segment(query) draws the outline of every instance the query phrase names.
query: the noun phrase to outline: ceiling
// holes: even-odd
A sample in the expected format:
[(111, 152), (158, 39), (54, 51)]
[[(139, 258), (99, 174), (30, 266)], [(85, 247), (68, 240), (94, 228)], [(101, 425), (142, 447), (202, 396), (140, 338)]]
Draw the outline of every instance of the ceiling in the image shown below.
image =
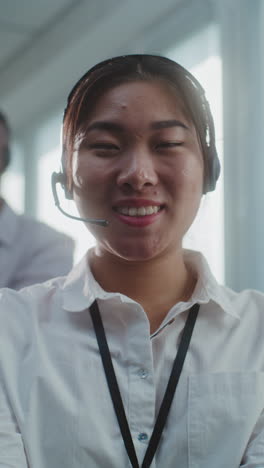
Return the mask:
[(34, 41), (39, 40), (40, 36), (46, 33), (52, 24), (57, 21), (62, 16), (68, 13), (73, 7), (73, 5), (78, 3), (71, 0), (58, 0), (55, 2), (51, 0), (45, 0), (45, 2), (37, 2), (33, 0), (7, 0), (9, 1), (1, 0), (0, 33), (0, 43), (4, 45), (0, 50), (0, 72), (18, 57), (20, 53), (24, 52), (26, 48), (30, 47)]
[[(38, 80), (38, 85), (34, 88), (34, 78), (41, 74), (44, 78), (48, 71), (50, 63), (77, 40), (87, 33), (88, 28), (95, 24), (97, 20), (102, 19), (120, 0), (89, 0), (22, 0), (0, 0), (0, 105), (8, 114), (13, 127), (18, 127), (23, 122), (21, 105), (23, 104), (25, 115), (30, 114), (30, 110), (33, 106), (34, 101), (42, 106), (42, 101), (49, 97), (49, 81), (43, 82)], [(21, 98), (21, 93), (25, 95), (25, 99)], [(57, 76), (52, 78), (57, 81)]]
[(63, 0), (0, 0), (0, 108), (6, 112), (10, 120), (11, 126), (17, 132), (27, 125), (31, 125), (53, 109), (61, 106), (75, 81), (92, 65), (98, 61), (112, 55), (137, 51), (144, 52), (152, 46), (146, 42), (146, 35), (151, 30), (160, 35), (160, 42), (164, 34), (164, 28), (160, 32), (160, 25), (163, 20), (171, 18), (171, 27), (177, 37), (177, 24), (184, 28), (191, 21), (185, 16), (188, 11), (193, 19), (205, 14), (201, 7), (206, 0)]

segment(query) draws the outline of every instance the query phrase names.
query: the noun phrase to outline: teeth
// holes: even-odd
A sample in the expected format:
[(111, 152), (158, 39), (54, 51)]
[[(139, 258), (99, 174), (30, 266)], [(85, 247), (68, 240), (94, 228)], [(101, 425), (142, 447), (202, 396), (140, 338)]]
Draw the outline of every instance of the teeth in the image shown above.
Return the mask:
[(155, 207), (152, 207), (150, 206), (146, 208), (146, 214), (149, 215), (153, 214), (155, 211)]
[(146, 208), (144, 207), (139, 207), (137, 211), (138, 215), (143, 216), (147, 215), (146, 214)]
[(156, 213), (160, 210), (160, 207), (156, 206), (148, 206), (146, 207), (138, 207), (140, 208), (132, 207), (121, 207), (117, 208), (117, 211), (122, 214), (132, 216), (141, 216), (150, 215)]
[(137, 214), (137, 208), (129, 208), (129, 214), (128, 212), (129, 216), (136, 216)]
[(125, 207), (123, 208), (118, 208), (118, 210), (121, 214), (128, 215), (129, 213), (129, 208)]

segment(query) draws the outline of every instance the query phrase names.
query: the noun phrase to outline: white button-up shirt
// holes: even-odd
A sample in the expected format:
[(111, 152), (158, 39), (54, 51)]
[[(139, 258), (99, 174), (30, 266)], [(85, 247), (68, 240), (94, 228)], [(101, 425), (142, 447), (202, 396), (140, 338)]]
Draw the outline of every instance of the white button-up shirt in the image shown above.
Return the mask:
[(14, 289), (19, 289), (29, 285), (46, 281), (49, 279), (67, 274), (72, 269), (74, 244), (72, 239), (64, 234), (57, 231), (45, 224), (30, 218), (24, 215), (18, 215), (5, 203), (0, 211), (0, 288), (7, 287)]
[(2, 290), (0, 302), (0, 468), (129, 468), (130, 464), (120, 432), (107, 384), (88, 307), (97, 299), (137, 456), (141, 465), (167, 384), (189, 308), (197, 301), (201, 306), (178, 386), (161, 440), (151, 468), (259, 468), (264, 467), (264, 294), (247, 290), (238, 294), (217, 284), (202, 255), (186, 251), (186, 261), (198, 273), (198, 281), (190, 301), (176, 304), (169, 312), (158, 330), (151, 337), (147, 316), (140, 305), (122, 294), (105, 292), (94, 279), (85, 258), (77, 265), (66, 279), (61, 278), (20, 291)]

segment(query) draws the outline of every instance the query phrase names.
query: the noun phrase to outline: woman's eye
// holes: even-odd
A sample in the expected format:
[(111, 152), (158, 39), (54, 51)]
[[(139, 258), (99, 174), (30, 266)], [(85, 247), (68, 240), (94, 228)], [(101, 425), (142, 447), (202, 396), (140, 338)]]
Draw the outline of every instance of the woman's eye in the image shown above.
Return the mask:
[(119, 148), (115, 145), (110, 143), (97, 143), (95, 144), (91, 144), (90, 143), (89, 148), (94, 149), (98, 149), (115, 150)]
[(101, 142), (103, 143), (91, 143), (87, 145), (87, 147), (88, 149), (93, 151), (98, 155), (110, 155), (119, 151), (119, 147), (117, 145), (110, 143), (105, 143)]
[(164, 149), (162, 148), (167, 149), (173, 148), (183, 145), (183, 142), (162, 142), (158, 144), (157, 143), (156, 148)]

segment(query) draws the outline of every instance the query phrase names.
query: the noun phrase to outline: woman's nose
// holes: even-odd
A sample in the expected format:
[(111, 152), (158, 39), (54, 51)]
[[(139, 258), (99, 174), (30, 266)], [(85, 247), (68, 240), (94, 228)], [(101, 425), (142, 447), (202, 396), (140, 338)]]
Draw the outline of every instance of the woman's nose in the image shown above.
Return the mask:
[(117, 179), (118, 186), (122, 187), (130, 187), (135, 190), (140, 191), (146, 187), (153, 186), (157, 184), (158, 178), (155, 167), (153, 156), (149, 154), (147, 150), (137, 150), (130, 152), (124, 158)]

